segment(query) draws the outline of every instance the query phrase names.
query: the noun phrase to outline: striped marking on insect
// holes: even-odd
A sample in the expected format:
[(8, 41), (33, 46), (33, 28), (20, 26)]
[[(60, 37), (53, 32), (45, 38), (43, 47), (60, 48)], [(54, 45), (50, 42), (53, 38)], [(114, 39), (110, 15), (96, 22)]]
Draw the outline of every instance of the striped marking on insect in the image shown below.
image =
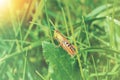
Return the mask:
[(77, 53), (76, 52), (74, 45), (73, 45), (65, 38), (63, 34), (61, 34), (58, 30), (54, 30), (54, 37), (59, 43), (62, 48), (66, 51), (67, 51), (69, 55), (73, 56)]

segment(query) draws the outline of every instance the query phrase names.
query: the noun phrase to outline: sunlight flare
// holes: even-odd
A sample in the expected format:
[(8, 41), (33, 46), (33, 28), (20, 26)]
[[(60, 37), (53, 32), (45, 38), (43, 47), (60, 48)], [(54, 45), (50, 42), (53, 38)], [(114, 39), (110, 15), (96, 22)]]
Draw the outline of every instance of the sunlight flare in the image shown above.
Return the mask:
[(0, 9), (6, 9), (8, 6), (8, 2), (11, 0), (0, 0)]

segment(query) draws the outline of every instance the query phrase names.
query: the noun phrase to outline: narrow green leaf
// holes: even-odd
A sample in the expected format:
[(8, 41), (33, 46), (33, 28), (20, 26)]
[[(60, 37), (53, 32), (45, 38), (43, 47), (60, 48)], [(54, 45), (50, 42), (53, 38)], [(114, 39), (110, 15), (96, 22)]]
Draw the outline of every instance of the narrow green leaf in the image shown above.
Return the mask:
[(59, 47), (59, 48), (54, 46), (54, 45), (48, 42), (43, 42), (42, 47), (43, 45), (43, 52), (46, 62), (50, 63), (49, 64), (49, 66), (51, 70), (48, 71), (51, 71), (52, 69), (52, 72), (48, 74), (51, 74), (50, 77), (52, 80), (79, 80), (81, 79), (78, 65), (74, 58), (71, 58), (71, 56), (67, 54), (67, 52), (63, 50), (63, 49)]
[(111, 7), (111, 5), (109, 4), (107, 5), (103, 5), (97, 8), (87, 15), (86, 18), (91, 18), (97, 16), (97, 15)]

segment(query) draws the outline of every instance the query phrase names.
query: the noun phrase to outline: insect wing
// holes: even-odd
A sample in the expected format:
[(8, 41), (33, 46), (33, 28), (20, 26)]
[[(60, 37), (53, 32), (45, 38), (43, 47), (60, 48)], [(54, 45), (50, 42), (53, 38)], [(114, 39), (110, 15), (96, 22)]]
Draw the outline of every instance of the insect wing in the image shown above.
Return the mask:
[(71, 44), (70, 43), (58, 30), (55, 30), (54, 33), (54, 38), (60, 43), (61, 47), (65, 50), (72, 56), (76, 54), (75, 47)]

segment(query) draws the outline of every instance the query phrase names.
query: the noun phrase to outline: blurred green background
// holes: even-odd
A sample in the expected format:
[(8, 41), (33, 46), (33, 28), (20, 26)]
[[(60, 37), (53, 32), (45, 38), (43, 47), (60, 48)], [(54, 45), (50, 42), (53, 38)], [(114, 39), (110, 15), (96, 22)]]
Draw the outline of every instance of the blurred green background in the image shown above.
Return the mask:
[[(0, 0), (0, 80), (119, 80), (120, 72), (120, 14), (120, 0)], [(64, 34), (69, 41), (76, 46), (78, 50), (78, 54), (73, 58), (64, 50), (60, 47), (55, 47), (57, 46), (53, 37), (53, 30), (55, 29), (59, 30), (63, 34)]]

